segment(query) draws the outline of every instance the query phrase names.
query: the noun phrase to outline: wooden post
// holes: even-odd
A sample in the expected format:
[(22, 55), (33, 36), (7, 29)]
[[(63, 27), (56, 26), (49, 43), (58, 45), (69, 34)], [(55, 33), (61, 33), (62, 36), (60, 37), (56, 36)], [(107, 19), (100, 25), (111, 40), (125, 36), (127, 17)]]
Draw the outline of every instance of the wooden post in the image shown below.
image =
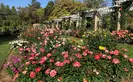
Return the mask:
[(96, 14), (94, 16), (94, 31), (97, 31), (98, 22), (98, 18)]
[(57, 20), (56, 27), (57, 29), (59, 26), (59, 22)]
[(118, 13), (118, 19), (117, 26), (117, 30), (120, 30), (121, 29), (120, 20), (121, 14), (119, 10)]

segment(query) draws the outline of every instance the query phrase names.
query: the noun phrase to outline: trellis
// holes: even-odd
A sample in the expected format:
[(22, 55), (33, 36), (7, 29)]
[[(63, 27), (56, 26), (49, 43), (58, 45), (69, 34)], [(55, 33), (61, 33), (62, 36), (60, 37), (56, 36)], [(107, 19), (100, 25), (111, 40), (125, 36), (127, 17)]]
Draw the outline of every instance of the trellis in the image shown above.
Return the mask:
[[(131, 0), (116, 0), (115, 4), (113, 6), (109, 7), (104, 7), (96, 9), (87, 10), (82, 12), (79, 12), (78, 14), (66, 16), (63, 16), (57, 19), (53, 19), (52, 22), (52, 24), (56, 24), (52, 26), (57, 28), (59, 27), (61, 28), (66, 21), (70, 23), (69, 24), (70, 27), (72, 22), (76, 22), (76, 27), (83, 27), (82, 24), (86, 24), (86, 21), (84, 21), (84, 23), (80, 21), (82, 20), (83, 22), (84, 18), (91, 17), (94, 19), (94, 28), (95, 32), (98, 28), (101, 28), (99, 27), (101, 22), (100, 16), (101, 18), (102, 16), (103, 15), (114, 12), (115, 11), (117, 11), (117, 16), (118, 14), (117, 19), (118, 17), (117, 26), (116, 26), (118, 31), (119, 30), (121, 29), (120, 19), (121, 17), (120, 9), (122, 4), (124, 4), (124, 3), (129, 1), (130, 2), (132, 3), (133, 1)], [(133, 9), (133, 3), (129, 10), (132, 11)], [(117, 9), (119, 10), (114, 10)]]

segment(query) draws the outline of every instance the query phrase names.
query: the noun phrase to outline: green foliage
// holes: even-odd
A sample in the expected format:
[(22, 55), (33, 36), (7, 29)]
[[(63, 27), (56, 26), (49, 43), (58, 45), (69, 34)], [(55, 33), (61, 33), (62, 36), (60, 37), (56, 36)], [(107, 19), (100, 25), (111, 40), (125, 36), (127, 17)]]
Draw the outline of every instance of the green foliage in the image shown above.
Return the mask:
[(94, 50), (100, 50), (98, 48), (100, 47), (98, 46), (103, 46), (108, 48), (110, 50), (111, 49), (115, 49), (116, 48), (116, 44), (117, 44), (114, 36), (112, 36), (110, 32), (107, 30), (99, 30), (97, 31), (92, 31), (86, 32), (83, 36), (84, 39), (85, 37), (85, 41), (86, 41), (89, 48), (89, 49)]
[[(62, 33), (60, 30), (51, 29), (43, 30), (41, 29), (37, 32), (35, 31), (38, 30), (33, 28), (31, 33), (31, 30), (29, 34), (29, 30), (23, 34), (27, 37), (23, 37), (23, 39), (25, 39), (31, 42), (31, 46), (30, 46), (26, 48), (24, 47), (18, 48), (18, 54), (22, 57), (14, 56), (12, 57), (12, 61), (10, 61), (10, 63), (4, 65), (6, 66), (9, 73), (16, 79), (13, 79), (22, 82), (35, 82), (39, 81), (43, 82), (47, 81), (54, 82), (62, 81), (60, 82), (80, 82), (84, 81), (99, 82), (119, 82), (124, 78), (129, 77), (128, 75), (132, 73), (133, 69), (132, 68), (133, 64), (132, 66), (133, 59), (128, 57), (125, 53), (125, 50), (113, 50), (115, 49), (108, 50), (107, 46), (106, 49), (92, 52), (92, 51), (85, 46), (77, 46), (72, 44), (74, 43), (69, 43), (65, 37), (63, 38), (61, 37)], [(49, 61), (51, 60), (55, 60), (53, 62)]]
[(103, 0), (92, 0), (94, 1), (90, 0), (84, 0), (84, 2), (88, 8), (97, 8), (101, 7), (101, 4), (105, 1)]

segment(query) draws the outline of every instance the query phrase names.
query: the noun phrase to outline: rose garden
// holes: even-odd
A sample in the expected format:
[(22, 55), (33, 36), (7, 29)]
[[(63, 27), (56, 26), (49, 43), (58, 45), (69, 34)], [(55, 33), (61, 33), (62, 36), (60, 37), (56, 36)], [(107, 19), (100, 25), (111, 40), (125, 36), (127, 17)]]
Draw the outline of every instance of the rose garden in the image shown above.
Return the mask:
[[(110, 11), (108, 13), (115, 13), (116, 21), (112, 18), (112, 22), (116, 23), (111, 24), (113, 28), (102, 28), (102, 26), (105, 21), (102, 21), (102, 25), (100, 22), (99, 24), (100, 18), (101, 13), (104, 14), (107, 12), (103, 8), (87, 11), (85, 10), (77, 14), (64, 16), (54, 19), (51, 21), (46, 21), (42, 24), (36, 24), (26, 25), (25, 28), (13, 29), (13, 35), (11, 31), (10, 40), (3, 39), (7, 35), (5, 35), (8, 30), (0, 32), (1, 34), (3, 40), (0, 40), (0, 46), (1, 51), (0, 54), (9, 54), (2, 60), (0, 60), (4, 63), (0, 64), (1, 68), (0, 77), (0, 82), (58, 82), (128, 82), (133, 81), (133, 32), (132, 28), (123, 27), (126, 25), (122, 22), (124, 18), (122, 18), (124, 10), (124, 8), (128, 8), (122, 5), (128, 2), (125, 1), (120, 4), (120, 6), (115, 6), (110, 10), (110, 8), (106, 8)], [(10, 81), (5, 81), (1, 80), (2, 72), (7, 74), (5, 77), (7, 76), (11, 78)], [(13, 39), (11, 36), (16, 36)], [(130, 3), (133, 2), (129, 0), (129, 4)], [(110, 26), (106, 24), (108, 27)], [(114, 11), (111, 10), (114, 9)], [(4, 51), (6, 52), (1, 52)]]

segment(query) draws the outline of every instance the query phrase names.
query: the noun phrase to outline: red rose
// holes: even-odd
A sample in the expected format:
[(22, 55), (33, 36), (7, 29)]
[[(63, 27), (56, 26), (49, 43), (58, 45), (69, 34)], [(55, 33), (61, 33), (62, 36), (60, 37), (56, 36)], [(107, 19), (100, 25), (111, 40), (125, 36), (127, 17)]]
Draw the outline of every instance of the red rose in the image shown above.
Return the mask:
[(31, 73), (30, 71), (30, 78), (35, 78), (36, 74), (36, 73), (32, 71)]
[(100, 55), (96, 55), (94, 56), (95, 60), (99, 60), (100, 59)]

